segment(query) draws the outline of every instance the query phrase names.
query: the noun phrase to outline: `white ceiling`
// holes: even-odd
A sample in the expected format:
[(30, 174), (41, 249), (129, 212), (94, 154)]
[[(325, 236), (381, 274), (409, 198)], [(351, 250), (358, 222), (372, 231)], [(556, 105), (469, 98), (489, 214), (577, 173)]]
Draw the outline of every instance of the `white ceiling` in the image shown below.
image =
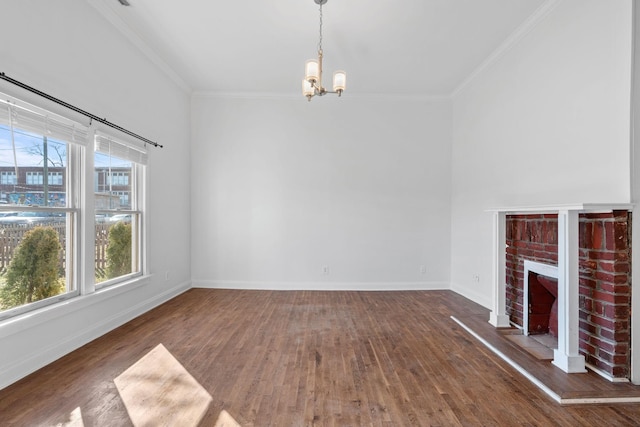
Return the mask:
[[(347, 71), (347, 94), (385, 94), (433, 96), (449, 95), (548, 0), (330, 0), (323, 6), (324, 22), (323, 40), (325, 73), (329, 75), (337, 68)], [(166, 65), (190, 90), (221, 93), (237, 93), (298, 95), (300, 90), (305, 60), (316, 56), (319, 26), (318, 5), (312, 0), (232, 0), (223, 2), (207, 0), (128, 0), (131, 6), (125, 8), (116, 0), (92, 0), (93, 4), (131, 39)]]

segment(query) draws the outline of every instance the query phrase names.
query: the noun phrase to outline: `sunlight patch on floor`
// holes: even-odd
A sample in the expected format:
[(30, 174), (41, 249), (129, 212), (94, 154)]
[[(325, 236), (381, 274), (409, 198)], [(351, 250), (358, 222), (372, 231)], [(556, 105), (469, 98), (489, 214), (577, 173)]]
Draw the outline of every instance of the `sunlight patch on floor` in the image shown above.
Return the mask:
[(78, 407), (72, 411), (64, 422), (59, 423), (54, 427), (84, 427), (83, 419), (82, 416), (81, 409), (82, 408)]
[(214, 426), (215, 427), (241, 427), (241, 426), (226, 410), (222, 410)]
[(159, 344), (114, 380), (116, 386), (134, 426), (180, 426), (184, 427), (197, 426), (207, 411), (212, 400), (211, 396), (170, 353), (163, 345)]

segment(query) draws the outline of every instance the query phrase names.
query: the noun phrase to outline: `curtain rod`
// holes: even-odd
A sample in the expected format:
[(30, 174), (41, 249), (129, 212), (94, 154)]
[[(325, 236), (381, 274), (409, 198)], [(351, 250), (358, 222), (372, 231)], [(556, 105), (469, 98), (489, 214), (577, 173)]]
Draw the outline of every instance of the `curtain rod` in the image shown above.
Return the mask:
[(101, 118), (52, 96), (32, 87), (27, 85), (8, 76), (4, 72), (0, 72), (0, 79), (4, 80), (42, 97), (72, 110), (89, 118), (133, 137), (150, 144), (156, 147), (163, 148), (163, 145), (157, 143), (110, 122), (105, 119)]

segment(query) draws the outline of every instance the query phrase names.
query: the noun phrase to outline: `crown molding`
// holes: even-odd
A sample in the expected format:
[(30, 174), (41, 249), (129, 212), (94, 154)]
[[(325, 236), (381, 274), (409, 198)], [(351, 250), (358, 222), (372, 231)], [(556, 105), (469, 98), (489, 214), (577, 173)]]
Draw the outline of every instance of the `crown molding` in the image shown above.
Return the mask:
[[(307, 102), (301, 94), (286, 93), (282, 92), (280, 93), (274, 92), (270, 93), (266, 92), (227, 92), (205, 91), (193, 91), (191, 95), (193, 99), (251, 99), (255, 100), (266, 99), (291, 100), (297, 100)], [(373, 100), (377, 99), (386, 100), (408, 100), (440, 102), (441, 101), (451, 101), (451, 95), (406, 94), (356, 94), (348, 93), (341, 97), (346, 103), (350, 99), (360, 100), (361, 99)]]
[(451, 99), (456, 97), (481, 74), (519, 43), (523, 38), (539, 25), (548, 14), (552, 12), (555, 8), (562, 0), (547, 0), (526, 20), (495, 50), (466, 78), (454, 90), (451, 94)]
[(301, 97), (290, 93), (280, 92), (223, 92), (203, 90), (194, 90), (191, 95), (192, 99), (266, 99), (282, 99), (293, 100)]
[(155, 65), (162, 71), (181, 89), (187, 94), (191, 94), (192, 90), (182, 77), (145, 42), (120, 16), (114, 8), (121, 6), (115, 2), (107, 2), (103, 0), (87, 0), (89, 4), (93, 7), (110, 23), (118, 30), (136, 47)]

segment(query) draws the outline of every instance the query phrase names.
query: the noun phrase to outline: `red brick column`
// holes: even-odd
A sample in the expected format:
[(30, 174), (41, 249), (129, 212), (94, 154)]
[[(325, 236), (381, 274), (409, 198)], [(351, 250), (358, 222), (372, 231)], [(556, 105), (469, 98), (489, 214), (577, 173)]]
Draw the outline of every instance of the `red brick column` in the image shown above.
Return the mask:
[(631, 271), (630, 267), (631, 251), (631, 214), (626, 211), (615, 211), (608, 214), (583, 214), (580, 218), (580, 349), (584, 352), (586, 361), (615, 377), (628, 377), (630, 365), (630, 335)]

